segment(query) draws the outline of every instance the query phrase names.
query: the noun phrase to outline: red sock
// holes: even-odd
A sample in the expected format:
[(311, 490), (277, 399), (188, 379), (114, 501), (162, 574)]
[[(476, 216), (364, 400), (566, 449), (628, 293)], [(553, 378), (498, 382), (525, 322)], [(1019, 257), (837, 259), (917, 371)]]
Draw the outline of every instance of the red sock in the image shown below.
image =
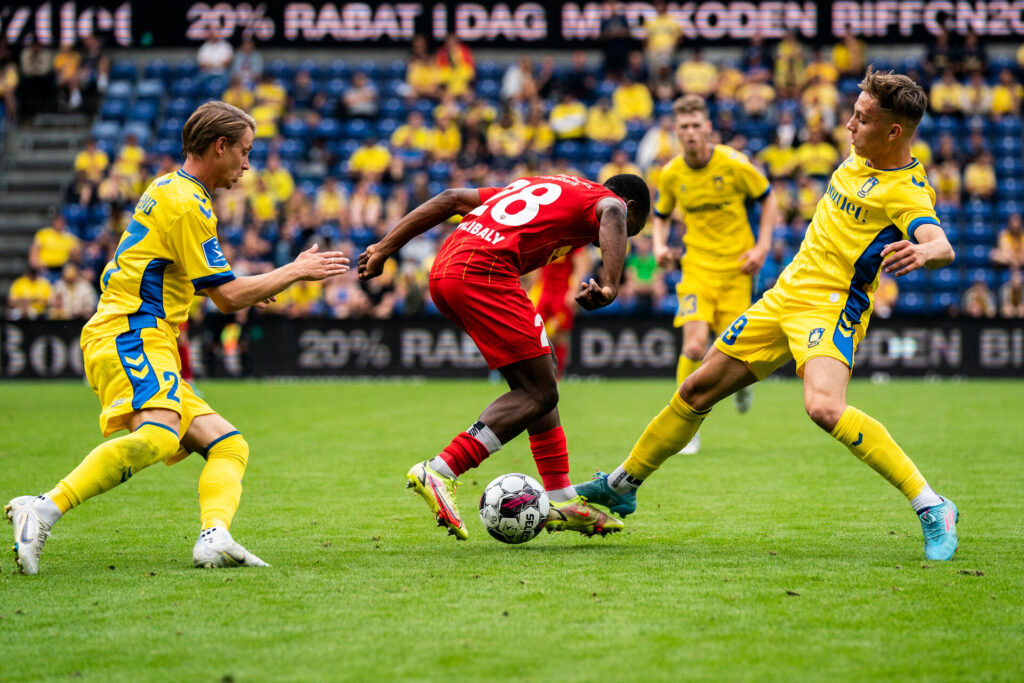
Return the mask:
[(529, 436), (531, 450), (545, 489), (549, 491), (563, 489), (572, 485), (568, 476), (569, 464), (567, 446), (563, 427), (559, 426), (540, 434)]
[(188, 343), (183, 343), (178, 345), (178, 350), (181, 363), (181, 378), (187, 382), (191, 383), (193, 380), (193, 376), (190, 353), (190, 348)]
[(560, 381), (564, 373), (568, 356), (568, 345), (563, 344), (554, 346), (554, 353), (557, 363), (557, 377)]
[(463, 432), (455, 437), (449, 446), (444, 449), (439, 455), (448, 465), (455, 475), (459, 476), (468, 470), (478, 466), (489, 454), (487, 448), (478, 440), (467, 433)]

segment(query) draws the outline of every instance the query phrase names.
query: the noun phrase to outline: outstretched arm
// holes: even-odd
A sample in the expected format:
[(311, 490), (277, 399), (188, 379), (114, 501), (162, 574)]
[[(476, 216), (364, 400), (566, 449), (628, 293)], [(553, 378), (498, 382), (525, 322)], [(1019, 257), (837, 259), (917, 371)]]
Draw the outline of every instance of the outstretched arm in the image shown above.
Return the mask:
[(349, 259), (340, 251), (318, 253), (318, 245), (314, 244), (311, 248), (303, 252), (291, 263), (264, 274), (237, 278), (226, 283), (204, 289), (203, 293), (207, 294), (221, 312), (231, 313), (264, 301), (283, 291), (296, 282), (302, 280), (322, 280), (332, 276), (342, 274), (348, 270)]
[(923, 266), (930, 269), (935, 269), (951, 264), (955, 257), (955, 253), (940, 225), (926, 224), (917, 228), (914, 234), (917, 244), (906, 239), (886, 245), (881, 252), (885, 265), (884, 272), (900, 277)]
[(455, 215), (464, 215), (481, 204), (479, 190), (466, 188), (446, 189), (399, 220), (381, 241), (371, 245), (358, 257), (358, 277), (363, 280), (368, 280), (381, 274), (385, 261), (412, 239)]
[(774, 229), (778, 219), (778, 205), (776, 196), (773, 189), (770, 189), (762, 204), (759, 231), (756, 245), (741, 256), (742, 261), (741, 270), (744, 274), (755, 275), (761, 268), (770, 250), (772, 242)]
[(602, 255), (602, 263), (600, 275), (600, 283), (592, 277), (587, 283), (581, 283), (581, 290), (576, 296), (577, 303), (585, 309), (592, 310), (610, 304), (617, 296), (625, 258), (627, 237), (627, 212), (621, 201), (612, 199), (604, 199), (597, 207), (600, 222), (599, 245)]

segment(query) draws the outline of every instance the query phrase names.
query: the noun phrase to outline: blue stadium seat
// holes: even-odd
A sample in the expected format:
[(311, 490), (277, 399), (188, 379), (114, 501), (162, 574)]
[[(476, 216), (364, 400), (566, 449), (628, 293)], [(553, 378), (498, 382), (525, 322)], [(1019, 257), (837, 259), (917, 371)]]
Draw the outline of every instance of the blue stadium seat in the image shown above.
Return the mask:
[(96, 121), (91, 130), (91, 136), (98, 140), (108, 140), (112, 141), (117, 139), (120, 133), (121, 125), (115, 121), (106, 120)]
[(1024, 182), (1012, 177), (1000, 178), (997, 187), (998, 187), (996, 195), (998, 199), (1009, 199), (1020, 198), (1024, 192)]
[(419, 112), (423, 115), (426, 122), (430, 123), (433, 119), (434, 102), (422, 98), (416, 100), (413, 105), (413, 109)]
[(200, 89), (201, 95), (212, 98), (220, 99), (229, 86), (227, 78), (221, 75), (215, 75), (207, 78), (202, 84)]
[(629, 139), (638, 141), (641, 140), (649, 128), (649, 125), (638, 121), (629, 121), (626, 126), (627, 130), (627, 136)]
[(158, 79), (163, 81), (167, 81), (171, 75), (171, 71), (166, 62), (162, 59), (157, 58), (148, 62), (144, 70), (144, 77), (148, 79)]
[(120, 141), (122, 143), (127, 135), (132, 134), (136, 137), (138, 142), (141, 146), (146, 147), (149, 140), (152, 136), (152, 130), (148, 123), (140, 121), (128, 121), (121, 130)]
[(627, 156), (631, 159), (635, 158), (637, 153), (638, 145), (637, 141), (629, 139), (626, 139), (621, 142), (618, 147), (626, 152)]
[(334, 59), (327, 67), (326, 71), (328, 79), (346, 79), (350, 77), (351, 71), (346, 61), (342, 59)]
[(1016, 213), (1024, 213), (1021, 202), (1017, 200), (1009, 199), (1011, 200), (1002, 200), (997, 203), (996, 219), (999, 224), (1005, 223), (1009, 216)]
[(376, 80), (380, 74), (378, 65), (376, 61), (371, 59), (367, 59), (362, 61), (359, 65), (359, 71), (363, 72), (371, 79)]
[(72, 232), (81, 237), (81, 233), (85, 227), (88, 219), (88, 209), (78, 204), (65, 204), (62, 209), (62, 213)]
[(404, 120), (407, 114), (407, 109), (404, 101), (398, 98), (387, 98), (382, 101), (380, 112), (382, 116)]
[(925, 310), (925, 299), (922, 294), (915, 292), (909, 292), (899, 295), (898, 299), (894, 306), (894, 312), (901, 314), (922, 314)]
[(362, 119), (353, 119), (345, 122), (343, 130), (345, 136), (355, 140), (361, 141), (366, 138), (376, 136), (376, 128), (372, 123)]
[(968, 247), (965, 253), (961, 253), (961, 263), (968, 268), (974, 268), (986, 266), (990, 263), (989, 252), (991, 247), (981, 244), (975, 244)]
[[(611, 154), (611, 149), (607, 144), (597, 141), (590, 141), (586, 143), (586, 155), (591, 161), (604, 163), (610, 160)], [(571, 155), (569, 158), (574, 159)]]
[(180, 156), (181, 147), (181, 143), (180, 139), (167, 138), (165, 137), (156, 141), (152, 146), (152, 151), (159, 156), (168, 155), (175, 157)]
[(179, 97), (172, 100), (168, 103), (164, 112), (166, 116), (175, 118), (184, 119), (191, 114), (194, 109), (189, 99)]
[(126, 80), (134, 82), (138, 76), (138, 69), (134, 62), (121, 60), (118, 60), (111, 65), (110, 72), (110, 80)]
[(389, 140), (391, 136), (400, 124), (398, 120), (391, 118), (384, 118), (379, 121), (377, 134), (379, 139), (384, 140)]
[(304, 141), (290, 138), (285, 138), (282, 142), (279, 149), (279, 153), (282, 159), (286, 161), (295, 161), (300, 159), (305, 155), (306, 147)]
[(127, 80), (113, 80), (109, 83), (105, 97), (112, 99), (120, 99), (127, 100), (131, 98), (133, 90), (133, 83)]
[(439, 161), (431, 164), (428, 170), (428, 176), (431, 181), (447, 181), (450, 176), (450, 168), (448, 163)]
[(106, 139), (102, 140), (97, 140), (97, 148), (107, 154), (107, 156), (112, 158), (115, 152), (115, 141)]
[(291, 81), (293, 74), (291, 67), (284, 59), (275, 59), (270, 62), (265, 71), (275, 79), (283, 83)]
[(170, 93), (173, 98), (190, 98), (199, 94), (200, 88), (200, 84), (189, 78), (177, 78), (170, 85)]
[(970, 219), (977, 217), (988, 221), (993, 219), (993, 211), (991, 205), (987, 202), (977, 199), (973, 199), (964, 206), (964, 214), (965, 218)]
[(119, 99), (106, 99), (101, 107), (100, 114), (101, 119), (109, 121), (122, 121), (126, 118), (128, 111), (128, 101)]
[(352, 155), (359, 147), (358, 141), (347, 139), (349, 140), (342, 140), (340, 146), (341, 156), (346, 159), (351, 157)]
[(672, 100), (665, 99), (656, 101), (654, 113), (656, 117), (666, 116), (672, 114), (672, 107), (673, 103)]
[(1020, 136), (1022, 132), (1022, 126), (1021, 121), (1016, 117), (1009, 114), (998, 119), (996, 123), (996, 128), (999, 133), (1004, 136)]
[(136, 96), (137, 100), (150, 100), (159, 101), (163, 96), (165, 92), (165, 87), (162, 81), (155, 79), (145, 79), (138, 83), (136, 89)]
[(581, 149), (580, 144), (573, 140), (563, 140), (555, 143), (554, 150), (554, 156), (558, 158), (576, 159), (580, 155)]
[(283, 122), (280, 128), (281, 132), (286, 138), (304, 140), (308, 138), (309, 128), (305, 122), (300, 118), (296, 117), (292, 117)]
[(958, 290), (962, 289), (962, 283), (959, 270), (955, 267), (947, 267), (932, 272), (931, 277), (931, 286), (933, 291), (945, 291)]
[(972, 269), (968, 275), (967, 282), (968, 286), (971, 284), (980, 280), (984, 281), (987, 286), (993, 289), (997, 288), (997, 278), (994, 269), (987, 267), (979, 267)]
[(312, 59), (303, 59), (298, 65), (296, 71), (307, 71), (314, 81), (321, 80), (325, 74), (325, 70), (321, 67), (319, 63)]
[(907, 292), (918, 292), (927, 291), (930, 287), (930, 271), (919, 269), (910, 272), (898, 279), (899, 290)]
[(128, 121), (134, 121), (143, 122), (150, 124), (155, 120), (158, 113), (158, 106), (156, 102), (149, 100), (137, 101), (129, 110), (128, 115)]
[(1012, 178), (1019, 181), (1024, 179), (1024, 162), (1019, 158), (1011, 156), (1007, 156), (1001, 158), (996, 164), (997, 177), (1001, 179), (1006, 178)]
[(341, 78), (331, 78), (326, 84), (325, 89), (328, 95), (333, 98), (338, 99), (344, 95), (349, 86), (348, 82)]
[(955, 139), (960, 136), (962, 132), (961, 121), (957, 118), (950, 115), (941, 115), (935, 118), (935, 129), (939, 135), (947, 133), (953, 135)]
[(187, 59), (180, 62), (174, 67), (173, 71), (176, 78), (195, 78), (199, 73), (198, 67), (194, 61), (189, 59)]
[(993, 152), (995, 156), (1004, 158), (1009, 157), (1020, 157), (1022, 150), (1022, 143), (1020, 135), (1006, 135), (999, 138), (995, 145)]
[(500, 83), (498, 80), (486, 78), (488, 79), (479, 79), (476, 85), (476, 92), (481, 96), (489, 100), (497, 99), (500, 95)]
[(951, 307), (959, 305), (960, 297), (960, 292), (941, 292), (934, 295), (930, 298), (929, 305), (926, 312), (933, 314), (939, 314), (947, 312)]
[(478, 78), (489, 78), (491, 79), (500, 78), (504, 75), (494, 60), (484, 60), (477, 64), (476, 70)]
[(323, 118), (317, 126), (314, 132), (314, 136), (323, 138), (326, 140), (334, 140), (339, 138), (341, 134), (341, 128), (336, 119), (330, 118)]
[(268, 153), (268, 144), (266, 138), (255, 138), (250, 153), (250, 158), (255, 161), (261, 163), (266, 160)]
[(157, 133), (160, 138), (171, 139), (180, 136), (181, 130), (184, 123), (184, 119), (175, 117), (167, 116), (158, 122)]
[[(396, 59), (390, 62), (386, 71), (387, 78), (404, 80), (406, 76), (406, 71), (407, 67), (405, 61)], [(478, 77), (485, 77), (478, 72)]]

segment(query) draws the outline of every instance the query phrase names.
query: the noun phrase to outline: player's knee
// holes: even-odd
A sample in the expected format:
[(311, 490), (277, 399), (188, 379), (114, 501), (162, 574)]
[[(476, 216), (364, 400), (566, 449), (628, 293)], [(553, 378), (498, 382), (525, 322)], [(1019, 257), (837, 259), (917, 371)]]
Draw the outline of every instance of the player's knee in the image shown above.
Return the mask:
[(678, 392), (681, 398), (694, 410), (701, 411), (711, 408), (713, 404), (710, 400), (710, 396), (709, 387), (702, 380), (702, 374), (698, 370), (684, 381)]
[(805, 409), (810, 419), (825, 431), (830, 432), (834, 429), (840, 418), (845, 407), (841, 402), (826, 396), (814, 396), (805, 397)]
[(557, 383), (552, 382), (551, 384), (538, 387), (533, 396), (536, 406), (536, 417), (540, 417), (554, 410), (557, 406), (559, 398)]
[(682, 350), (683, 355), (692, 360), (697, 361), (701, 360), (704, 356), (707, 345), (707, 341), (705, 337), (703, 340), (691, 341), (689, 338), (684, 344)]

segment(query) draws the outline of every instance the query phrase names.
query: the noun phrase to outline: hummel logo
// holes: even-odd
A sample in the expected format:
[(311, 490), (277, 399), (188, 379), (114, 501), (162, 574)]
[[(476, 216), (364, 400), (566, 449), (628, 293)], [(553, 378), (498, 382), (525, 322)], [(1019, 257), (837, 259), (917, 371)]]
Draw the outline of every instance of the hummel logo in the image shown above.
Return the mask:
[(851, 446), (857, 446), (861, 444), (863, 440), (863, 434), (859, 431), (857, 440), (855, 442), (851, 443)]
[(136, 367), (142, 366), (145, 360), (145, 355), (141, 353), (138, 357), (134, 358), (127, 356), (124, 357), (125, 362), (129, 365)]
[(205, 218), (210, 219), (212, 216), (212, 210), (210, 209), (206, 209), (202, 206), (199, 206), (199, 211), (203, 214)]
[(138, 379), (143, 379), (148, 375), (149, 371), (149, 367), (143, 367), (139, 370), (129, 367), (129, 373), (134, 377)]
[(915, 186), (920, 187), (925, 187), (927, 183), (923, 180), (919, 182), (915, 178), (911, 177), (911, 181)]

